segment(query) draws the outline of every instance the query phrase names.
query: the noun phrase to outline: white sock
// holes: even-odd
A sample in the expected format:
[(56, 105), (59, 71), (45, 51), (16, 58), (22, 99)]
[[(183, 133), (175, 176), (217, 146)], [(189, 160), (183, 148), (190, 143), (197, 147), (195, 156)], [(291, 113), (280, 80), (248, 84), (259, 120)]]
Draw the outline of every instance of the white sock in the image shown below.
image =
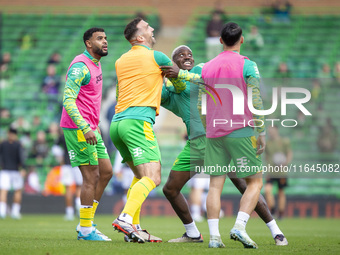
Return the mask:
[(77, 211), (79, 211), (81, 204), (81, 202), (80, 197), (76, 197), (75, 200), (75, 207)]
[(197, 218), (201, 216), (201, 210), (200, 205), (191, 205), (191, 211), (194, 218)]
[(0, 217), (4, 218), (5, 216), (6, 218), (7, 204), (5, 202), (0, 202)]
[(188, 224), (184, 224), (184, 226), (186, 230), (187, 235), (192, 238), (200, 237), (200, 233), (197, 228), (194, 221), (192, 223)]
[(204, 212), (207, 212), (206, 202), (208, 193), (206, 192), (205, 191), (202, 195), (202, 202), (201, 207)]
[(81, 225), (80, 230), (81, 234), (85, 236), (91, 233), (93, 229), (92, 225), (91, 227), (82, 227)]
[(67, 216), (69, 216), (73, 217), (74, 215), (74, 208), (72, 206), (68, 206), (68, 208), (67, 206), (65, 211)]
[(12, 211), (11, 212), (12, 216), (16, 216), (20, 215), (20, 213), (21, 205), (18, 203), (13, 203), (12, 207)]
[(132, 224), (133, 219), (134, 218), (126, 213), (123, 213), (119, 215), (118, 219), (122, 220), (130, 224)]
[(275, 238), (275, 236), (281, 234), (283, 235), (282, 231), (279, 228), (274, 218), (273, 220), (265, 224), (267, 225), (267, 226), (270, 230), (273, 238)]
[(142, 230), (141, 226), (139, 225), (141, 224), (135, 224), (136, 229), (138, 230)]
[(219, 227), (219, 219), (210, 219), (206, 220), (208, 221), (209, 230), (210, 232), (210, 236), (220, 236)]
[(250, 216), (250, 215), (244, 212), (240, 211), (239, 211), (236, 219), (235, 226), (236, 224), (245, 228), (248, 220), (249, 220)]

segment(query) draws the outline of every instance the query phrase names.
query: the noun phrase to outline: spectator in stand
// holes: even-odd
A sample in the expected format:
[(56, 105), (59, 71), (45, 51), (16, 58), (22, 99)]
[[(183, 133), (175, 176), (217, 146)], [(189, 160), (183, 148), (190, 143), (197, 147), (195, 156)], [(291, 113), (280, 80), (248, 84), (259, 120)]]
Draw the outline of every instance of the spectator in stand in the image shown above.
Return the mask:
[[(56, 158), (57, 162), (61, 164), (60, 175), (61, 182), (65, 187), (65, 213), (64, 220), (70, 221), (74, 220), (75, 210), (77, 215), (79, 215), (79, 211), (81, 204), (80, 197), (82, 181), (82, 175), (78, 167), (72, 167), (71, 164), (63, 132), (61, 128), (58, 128), (59, 136), (52, 147), (52, 153)], [(73, 190), (73, 185), (75, 185), (75, 190)]]
[(227, 16), (224, 10), (222, 3), (222, 1), (218, 0), (216, 2), (215, 0), (213, 12), (218, 13), (219, 13), (224, 21), (228, 20), (227, 19)]
[(317, 73), (317, 77), (320, 81), (321, 85), (323, 88), (323, 89), (327, 89), (328, 88), (332, 85), (333, 81), (333, 76), (331, 68), (329, 64), (327, 63), (325, 63), (322, 65), (322, 69)]
[(43, 80), (42, 89), (44, 93), (51, 95), (57, 95), (59, 92), (60, 82), (60, 78), (56, 73), (56, 68), (54, 64), (51, 64), (47, 66), (47, 75)]
[(220, 33), (222, 28), (224, 24), (220, 11), (213, 11), (212, 16), (212, 17), (209, 21), (206, 28), (206, 33), (207, 37), (205, 41), (206, 43), (206, 51), (207, 55), (206, 56), (208, 61), (217, 56), (222, 51), (223, 47), (220, 41)]
[(17, 130), (17, 131), (19, 138), (25, 134), (30, 132), (31, 128), (31, 126), (29, 122), (27, 122), (23, 116), (19, 116), (11, 125), (11, 127), (12, 127)]
[(21, 210), (22, 191), (24, 182), (23, 179), (25, 175), (24, 164), (25, 163), (23, 149), (20, 142), (18, 141), (17, 130), (11, 127), (8, 131), (8, 139), (4, 141), (0, 144), (0, 169), (2, 169), (0, 172), (0, 219), (6, 218), (7, 206), (7, 195), (9, 190), (13, 189), (14, 191), (13, 202), (11, 212), (11, 217), (15, 219), (21, 219), (20, 208)]
[(322, 87), (319, 79), (314, 79), (312, 83), (311, 98), (313, 103), (314, 102), (316, 104), (318, 109), (321, 110), (322, 110), (322, 104), (324, 100), (324, 95)]
[(283, 79), (287, 78), (291, 78), (291, 73), (286, 63), (285, 62), (281, 62), (278, 67), (275, 77), (277, 78), (281, 78)]
[(9, 127), (13, 121), (13, 118), (11, 117), (11, 113), (8, 108), (0, 108), (0, 141), (5, 137), (6, 133), (7, 132)]
[(37, 41), (34, 35), (29, 32), (25, 31), (23, 31), (18, 41), (19, 41), (19, 46), (22, 51), (25, 51), (30, 49), (36, 46), (36, 43)]
[(4, 52), (6, 53), (3, 53), (0, 65), (0, 89), (7, 87), (9, 84), (9, 79), (10, 79), (12, 75), (11, 62), (11, 54), (8, 52)]
[(245, 37), (247, 42), (251, 47), (253, 50), (257, 51), (264, 47), (264, 41), (262, 36), (259, 32), (257, 27), (255, 26), (251, 26), (250, 33)]
[(47, 62), (47, 64), (50, 64), (48, 65), (52, 64), (57, 65), (59, 64), (61, 60), (61, 56), (58, 52), (54, 52), (49, 58)]
[(336, 62), (334, 67), (333, 74), (333, 75), (335, 79), (336, 84), (338, 85), (337, 88), (340, 84), (340, 61), (339, 61), (337, 62)]
[(59, 138), (60, 132), (58, 123), (54, 122), (51, 122), (48, 128), (48, 131), (46, 135), (47, 141), (50, 146), (52, 146)]
[(328, 63), (324, 63), (321, 70), (317, 73), (318, 78), (323, 79), (327, 79), (332, 78), (332, 74), (330, 66)]
[[(293, 157), (293, 153), (290, 142), (289, 138), (284, 138), (280, 136), (278, 128), (276, 126), (268, 127), (269, 138), (266, 146), (265, 153), (265, 157), (268, 165), (273, 167), (278, 166), (288, 166), (291, 162)], [(267, 180), (265, 187), (265, 195), (268, 206), (271, 211), (271, 214), (275, 214), (276, 210), (275, 203), (275, 199), (273, 193), (273, 185), (275, 182), (278, 186), (278, 206), (279, 220), (283, 217), (286, 206), (286, 197), (284, 189), (287, 185), (287, 173), (281, 172), (276, 172), (274, 173), (268, 173)]]
[(30, 131), (32, 134), (36, 134), (38, 131), (43, 130), (44, 130), (43, 127), (41, 120), (41, 119), (40, 115), (36, 114), (33, 117), (32, 124), (30, 130)]
[(290, 14), (292, 6), (288, 0), (276, 0), (273, 5), (273, 12), (275, 16), (275, 21), (280, 22), (290, 23)]
[(288, 67), (287, 63), (283, 62), (282, 61), (279, 65), (277, 71), (276, 69), (275, 78), (276, 78), (275, 81), (277, 83), (276, 87), (285, 87), (289, 81), (291, 77), (291, 72)]
[(320, 126), (320, 130), (317, 143), (319, 151), (324, 154), (330, 154), (334, 152), (335, 152), (337, 144), (337, 135), (338, 137), (336, 126), (333, 125), (332, 120), (329, 116), (326, 120), (325, 124), (321, 127)]
[(33, 143), (31, 154), (31, 157), (35, 158), (36, 160), (37, 165), (41, 166), (42, 165), (44, 160), (47, 156), (49, 152), (49, 147), (46, 138), (46, 132), (42, 130), (38, 131), (36, 139)]

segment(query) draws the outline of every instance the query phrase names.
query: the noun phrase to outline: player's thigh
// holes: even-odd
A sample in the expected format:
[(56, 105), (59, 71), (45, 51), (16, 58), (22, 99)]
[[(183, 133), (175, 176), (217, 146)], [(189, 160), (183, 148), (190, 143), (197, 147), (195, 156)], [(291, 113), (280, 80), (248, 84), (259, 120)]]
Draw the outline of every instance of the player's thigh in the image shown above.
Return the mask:
[(262, 162), (261, 155), (256, 155), (257, 149), (256, 140), (255, 135), (251, 137), (231, 138), (227, 138), (227, 149), (229, 152), (236, 167), (237, 175), (238, 178), (245, 178), (249, 176), (254, 175), (257, 173), (262, 171)]
[(95, 146), (97, 152), (98, 158), (99, 159), (108, 159), (110, 158), (108, 154), (107, 149), (102, 138), (101, 134), (96, 130), (95, 130), (94, 134), (95, 133), (97, 140), (97, 144)]
[(122, 162), (120, 163), (126, 163), (132, 161), (132, 158), (129, 149), (122, 138), (119, 133), (119, 129), (125, 128), (124, 127), (124, 123), (121, 122), (123, 121), (118, 121), (116, 122), (111, 122), (110, 129), (110, 136), (113, 143), (119, 152), (122, 158)]
[(179, 192), (183, 187), (191, 178), (191, 176), (190, 171), (179, 171), (171, 170), (169, 176), (165, 185), (164, 186), (164, 192), (169, 191), (167, 192), (175, 191)]
[(161, 165), (159, 161), (157, 162), (152, 162), (140, 164), (135, 166), (135, 167), (137, 170), (138, 175), (137, 178), (141, 178), (145, 176), (146, 176), (152, 179), (158, 185), (160, 184), (161, 178)]
[(202, 167), (204, 167), (204, 162), (206, 143), (206, 138), (205, 136), (201, 136), (191, 140), (190, 145), (190, 171), (194, 172), (196, 174), (200, 174), (201, 172)]
[(190, 140), (188, 140), (185, 146), (178, 156), (177, 157), (171, 169), (171, 170), (176, 171), (190, 172), (191, 155), (190, 154)]
[(6, 190), (6, 191), (10, 190), (11, 186), (10, 179), (10, 171), (5, 170), (1, 170), (0, 173), (0, 190)]
[(159, 147), (153, 129), (152, 125), (148, 122), (140, 120), (130, 119), (120, 121), (118, 130), (118, 134), (119, 136), (127, 147), (129, 151), (134, 165), (137, 166), (142, 164), (160, 162), (161, 160)]
[(19, 190), (23, 189), (24, 183), (24, 179), (20, 172), (18, 171), (13, 171), (11, 178), (12, 180), (11, 179), (12, 183), (12, 186), (14, 190)]
[(207, 138), (206, 143), (204, 162), (205, 167), (204, 168), (204, 172), (211, 175), (215, 176), (219, 176), (226, 175), (228, 171), (231, 158), (229, 153), (226, 149), (225, 141), (225, 137), (220, 137), (218, 138)]
[[(98, 165), (98, 155), (96, 145), (91, 145), (87, 143), (82, 131), (78, 129), (69, 129), (63, 128), (66, 143), (69, 156), (72, 167), (87, 165)], [(98, 132), (94, 131), (95, 133)]]

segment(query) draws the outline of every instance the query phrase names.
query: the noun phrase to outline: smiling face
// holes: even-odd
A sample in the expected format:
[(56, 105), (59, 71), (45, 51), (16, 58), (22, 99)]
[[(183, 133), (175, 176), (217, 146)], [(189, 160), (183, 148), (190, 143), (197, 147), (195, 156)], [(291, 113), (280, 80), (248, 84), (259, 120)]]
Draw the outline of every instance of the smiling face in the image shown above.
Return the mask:
[(175, 54), (173, 59), (174, 61), (180, 69), (186, 70), (190, 70), (189, 71), (193, 68), (194, 64), (194, 58), (193, 58), (191, 50), (185, 47), (180, 47)]
[(138, 28), (137, 35), (137, 39), (138, 41), (142, 41), (145, 45), (151, 48), (153, 47), (156, 42), (153, 32), (154, 30), (148, 23), (143, 20), (142, 20), (138, 23), (137, 28)]

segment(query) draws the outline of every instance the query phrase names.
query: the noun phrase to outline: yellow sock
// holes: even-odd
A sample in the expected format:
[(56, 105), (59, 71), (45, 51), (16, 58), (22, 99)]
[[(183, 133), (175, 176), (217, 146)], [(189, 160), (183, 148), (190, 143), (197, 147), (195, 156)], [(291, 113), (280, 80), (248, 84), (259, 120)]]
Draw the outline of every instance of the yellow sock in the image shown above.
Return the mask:
[(94, 216), (96, 212), (97, 206), (98, 208), (99, 202), (95, 200), (93, 202), (92, 219), (93, 219), (92, 222), (94, 220)]
[(133, 186), (139, 181), (141, 180), (139, 179), (134, 176), (134, 177), (128, 190), (127, 195), (127, 200), (129, 198), (130, 192)]
[(148, 195), (156, 186), (154, 182), (148, 177), (143, 177), (131, 188), (130, 193), (122, 213), (125, 213), (133, 217), (144, 201)]
[(83, 227), (92, 227), (92, 220), (93, 220), (92, 216), (93, 208), (91, 207), (87, 207), (89, 208), (80, 208), (80, 226)]
[(134, 216), (133, 217), (133, 222), (131, 222), (135, 225), (140, 224), (140, 217), (141, 207), (139, 207), (136, 212)]
[[(141, 207), (139, 207), (136, 212), (134, 216), (133, 217), (133, 223), (134, 225), (139, 224), (140, 224), (140, 217)], [(127, 199), (129, 198), (130, 192), (132, 188), (140, 179), (139, 179), (134, 176), (134, 177), (130, 186), (127, 193)]]

